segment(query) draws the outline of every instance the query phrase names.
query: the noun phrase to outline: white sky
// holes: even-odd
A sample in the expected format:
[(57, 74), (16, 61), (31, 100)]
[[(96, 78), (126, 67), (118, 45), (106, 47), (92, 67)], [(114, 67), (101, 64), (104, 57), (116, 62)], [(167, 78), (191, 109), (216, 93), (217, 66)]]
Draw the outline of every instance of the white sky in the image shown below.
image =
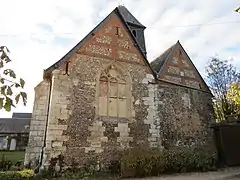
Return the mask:
[(0, 45), (6, 45), (11, 51), (12, 64), (18, 76), (26, 79), (26, 86), (25, 90), (28, 94), (28, 103), (26, 107), (20, 104), (10, 113), (0, 111), (0, 117), (10, 117), (13, 112), (31, 112), (33, 107), (34, 93), (34, 88), (42, 79), (43, 69), (45, 69), (57, 61), (74, 46), (121, 2), (125, 5), (140, 22), (146, 26), (145, 36), (149, 62), (159, 55), (166, 49), (178, 40), (179, 40), (203, 76), (206, 63), (211, 56), (217, 55), (223, 59), (230, 59), (240, 69), (240, 14), (233, 11), (240, 5), (240, 0), (203, 0), (199, 1), (187, 0), (175, 1), (177, 0), (87, 0), (57, 0), (59, 1), (47, 0), (36, 1), (30, 0), (0, 0), (1, 4), (1, 8), (0, 15), (1, 19), (0, 38)]

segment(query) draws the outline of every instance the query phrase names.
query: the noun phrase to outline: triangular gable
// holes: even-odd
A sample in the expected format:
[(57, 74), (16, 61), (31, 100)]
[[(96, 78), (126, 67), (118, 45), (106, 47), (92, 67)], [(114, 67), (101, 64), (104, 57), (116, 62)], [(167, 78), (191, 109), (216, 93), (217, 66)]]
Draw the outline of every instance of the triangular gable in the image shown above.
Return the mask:
[(149, 69), (151, 73), (155, 76), (154, 72), (145, 56), (144, 52), (141, 49), (136, 39), (132, 33), (128, 25), (127, 24), (126, 20), (129, 20), (124, 18), (128, 17), (125, 14), (125, 17), (123, 16), (121, 11), (123, 11), (121, 6), (120, 6), (116, 8), (104, 19), (86, 36), (74, 47), (65, 55), (58, 61), (47, 69), (45, 70), (44, 71), (44, 77), (46, 77), (51, 74), (51, 73), (53, 70), (58, 68), (67, 62), (71, 56), (77, 52), (89, 39), (93, 37), (93, 36), (109, 19), (112, 14), (115, 13), (121, 21), (123, 25), (127, 31), (132, 40), (134, 45), (141, 55), (143, 60), (145, 64)]
[(158, 78), (161, 80), (188, 87), (192, 88), (197, 89), (211, 93), (210, 89), (209, 88), (197, 69), (188, 55), (182, 46), (179, 41), (174, 45), (173, 45), (165, 56), (167, 58), (163, 58), (161, 67), (158, 67), (159, 71), (158, 72)]

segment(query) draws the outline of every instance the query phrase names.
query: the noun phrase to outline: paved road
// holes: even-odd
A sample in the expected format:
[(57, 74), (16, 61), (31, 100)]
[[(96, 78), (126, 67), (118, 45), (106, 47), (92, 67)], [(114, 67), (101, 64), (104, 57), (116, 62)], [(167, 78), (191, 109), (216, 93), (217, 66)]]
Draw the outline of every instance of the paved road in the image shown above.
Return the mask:
[(134, 180), (240, 180), (240, 167), (236, 168), (229, 168), (220, 170), (216, 172), (198, 173), (180, 174), (172, 175), (168, 175), (160, 177), (149, 178), (135, 179), (131, 179)]

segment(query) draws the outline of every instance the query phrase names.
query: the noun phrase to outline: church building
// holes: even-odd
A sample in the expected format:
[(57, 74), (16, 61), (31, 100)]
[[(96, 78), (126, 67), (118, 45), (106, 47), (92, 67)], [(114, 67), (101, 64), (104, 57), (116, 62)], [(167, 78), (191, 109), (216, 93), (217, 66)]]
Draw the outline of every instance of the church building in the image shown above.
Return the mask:
[(147, 55), (144, 34), (146, 27), (142, 24), (123, 6), (118, 6), (84, 38), (55, 64), (44, 70), (43, 79), (35, 88), (35, 98), (30, 130), (28, 146), (26, 150), (25, 164), (31, 161), (39, 161), (41, 166), (47, 166), (51, 158), (63, 154), (67, 163), (74, 159), (81, 165), (90, 155), (96, 155), (102, 160), (111, 160), (118, 152), (131, 148), (141, 148), (145, 149), (156, 148), (160, 150), (177, 146), (193, 146), (204, 145), (211, 142), (212, 136), (209, 125), (214, 121), (212, 101), (212, 94), (205, 82), (182, 46), (179, 40), (154, 60), (147, 60)]

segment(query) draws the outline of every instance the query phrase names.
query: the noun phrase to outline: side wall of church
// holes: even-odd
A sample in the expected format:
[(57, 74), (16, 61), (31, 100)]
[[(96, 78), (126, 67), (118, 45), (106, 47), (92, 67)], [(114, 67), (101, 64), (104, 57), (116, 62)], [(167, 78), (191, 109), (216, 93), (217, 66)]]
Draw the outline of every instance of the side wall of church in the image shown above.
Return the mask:
[(160, 82), (157, 92), (158, 96), (158, 116), (161, 120), (161, 127), (162, 145), (166, 148), (177, 146), (195, 146), (208, 145), (213, 143), (212, 132), (210, 126), (214, 121), (214, 113), (212, 103), (212, 98), (211, 94), (201, 91), (194, 89), (173, 85), (168, 83)]
[[(112, 60), (77, 54), (69, 67), (69, 76), (64, 75), (65, 69), (55, 70), (53, 74), (53, 80), (47, 136), (47, 144), (45, 150), (45, 165), (48, 165), (48, 160), (52, 157), (62, 154), (66, 155), (66, 160), (70, 162), (74, 158), (81, 163), (93, 153), (107, 159), (111, 158), (117, 151), (132, 147), (142, 147), (149, 148), (150, 146), (160, 146), (159, 130), (153, 123), (157, 120), (156, 113), (157, 107), (154, 103), (154, 99), (156, 85), (151, 84), (154, 80), (153, 76), (146, 72), (146, 67), (141, 65), (131, 64), (123, 62), (112, 62)], [(102, 106), (107, 106), (98, 98), (102, 98), (100, 94), (101, 88), (98, 80), (100, 71), (111, 64), (114, 68), (124, 70), (132, 81), (127, 81), (130, 88), (130, 96), (126, 95), (129, 99), (130, 104), (117, 104), (120, 113), (118, 117), (98, 113), (97, 109)], [(108, 110), (113, 113), (114, 106)]]

